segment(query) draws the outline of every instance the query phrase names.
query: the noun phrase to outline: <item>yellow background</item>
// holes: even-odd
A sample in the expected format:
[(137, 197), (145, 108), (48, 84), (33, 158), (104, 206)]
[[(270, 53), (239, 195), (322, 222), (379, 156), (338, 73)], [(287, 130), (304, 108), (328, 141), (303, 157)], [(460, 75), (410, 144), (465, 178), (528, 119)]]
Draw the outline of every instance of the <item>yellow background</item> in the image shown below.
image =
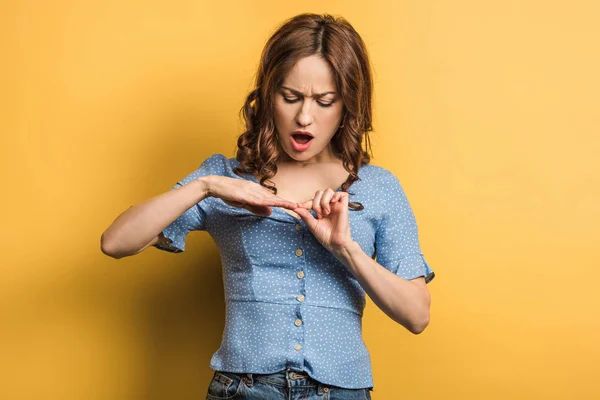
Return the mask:
[(235, 140), (243, 127), (237, 114), (251, 85), (262, 46), (279, 22), (301, 12), (328, 12), (346, 17), (363, 37), (370, 53), (375, 75), (373, 162), (399, 175), (419, 223), (422, 249), (437, 275), (429, 286), (432, 295), (431, 324), (417, 337), (389, 319), (369, 300), (364, 319), (364, 337), (372, 356), (376, 399), (600, 399), (596, 378), (600, 361), (599, 280), (600, 256), (600, 119), (598, 108), (600, 59), (598, 55), (600, 4), (596, 1), (403, 1), (366, 3), (362, 1), (306, 1), (295, 4), (279, 1), (4, 1), (0, 7), (0, 112), (2, 181), (0, 299), (0, 399), (202, 399), (212, 375), (208, 362), (220, 343), (225, 313), (217, 248), (207, 232), (190, 234), (185, 253), (176, 255), (152, 249), (117, 261), (100, 253), (100, 234), (129, 206), (166, 191), (214, 152), (234, 156)]

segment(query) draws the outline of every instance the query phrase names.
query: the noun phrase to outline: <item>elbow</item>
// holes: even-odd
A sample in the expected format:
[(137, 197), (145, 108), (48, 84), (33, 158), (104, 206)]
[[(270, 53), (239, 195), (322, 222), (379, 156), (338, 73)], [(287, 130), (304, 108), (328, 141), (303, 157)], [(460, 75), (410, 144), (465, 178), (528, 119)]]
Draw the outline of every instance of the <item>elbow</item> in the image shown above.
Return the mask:
[(103, 254), (113, 258), (118, 259), (122, 258), (122, 255), (115, 251), (113, 246), (111, 244), (106, 238), (104, 234), (102, 234), (100, 242), (100, 248)]
[(407, 328), (410, 332), (416, 335), (422, 333), (426, 328), (429, 324), (430, 320), (430, 310), (431, 298), (429, 293), (426, 288), (424, 291), (424, 296), (422, 300), (417, 307), (418, 311), (413, 314), (412, 320), (410, 324)]
[(428, 311), (427, 313), (422, 316), (407, 327), (410, 332), (416, 335), (417, 335), (423, 332), (428, 325), (430, 320), (430, 315)]

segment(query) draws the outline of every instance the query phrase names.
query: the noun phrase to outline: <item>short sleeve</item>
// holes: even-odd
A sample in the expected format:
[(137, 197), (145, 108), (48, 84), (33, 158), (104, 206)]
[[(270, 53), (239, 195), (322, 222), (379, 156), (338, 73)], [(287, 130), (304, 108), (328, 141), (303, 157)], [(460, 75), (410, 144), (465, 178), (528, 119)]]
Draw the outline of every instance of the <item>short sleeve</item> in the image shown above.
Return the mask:
[[(164, 229), (161, 233), (163, 237), (153, 246), (158, 249), (170, 252), (177, 253), (185, 251), (185, 241), (189, 232), (196, 230), (202, 231), (206, 229), (207, 214), (209, 209), (206, 198), (191, 207)], [(220, 154), (214, 154), (201, 163), (199, 168), (189, 174), (173, 186), (170, 190), (174, 190), (188, 184), (197, 178), (209, 175), (221, 175), (225, 156)]]
[(384, 170), (385, 176), (382, 181), (383, 185), (381, 192), (384, 197), (381, 204), (383, 208), (382, 217), (376, 232), (375, 246), (376, 250), (376, 259), (378, 263), (398, 276), (408, 280), (423, 276), (427, 284), (435, 277), (435, 273), (428, 264), (421, 251), (418, 235), (418, 229), (414, 214), (398, 178), (389, 171)]

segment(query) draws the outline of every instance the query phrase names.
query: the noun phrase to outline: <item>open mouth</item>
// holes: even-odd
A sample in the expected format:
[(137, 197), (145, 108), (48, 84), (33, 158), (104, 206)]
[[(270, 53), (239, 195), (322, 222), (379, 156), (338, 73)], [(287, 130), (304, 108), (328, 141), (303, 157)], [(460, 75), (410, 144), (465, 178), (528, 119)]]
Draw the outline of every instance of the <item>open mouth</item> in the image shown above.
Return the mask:
[(308, 135), (302, 134), (293, 134), (292, 136), (295, 142), (299, 143), (300, 144), (305, 144), (309, 142), (309, 141), (313, 139), (313, 137)]

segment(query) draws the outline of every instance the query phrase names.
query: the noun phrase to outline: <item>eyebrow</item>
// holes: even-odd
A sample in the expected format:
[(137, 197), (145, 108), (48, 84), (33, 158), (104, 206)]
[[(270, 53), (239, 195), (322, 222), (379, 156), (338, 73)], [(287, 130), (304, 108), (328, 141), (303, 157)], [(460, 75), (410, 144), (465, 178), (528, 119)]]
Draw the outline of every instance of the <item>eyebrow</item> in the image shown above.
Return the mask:
[[(281, 88), (289, 90), (289, 91), (298, 96), (304, 95), (304, 94), (298, 91), (288, 87), (281, 85)], [(314, 94), (315, 97), (322, 97), (328, 94), (336, 94), (336, 92), (334, 91), (328, 91), (330, 92), (319, 93)]]

